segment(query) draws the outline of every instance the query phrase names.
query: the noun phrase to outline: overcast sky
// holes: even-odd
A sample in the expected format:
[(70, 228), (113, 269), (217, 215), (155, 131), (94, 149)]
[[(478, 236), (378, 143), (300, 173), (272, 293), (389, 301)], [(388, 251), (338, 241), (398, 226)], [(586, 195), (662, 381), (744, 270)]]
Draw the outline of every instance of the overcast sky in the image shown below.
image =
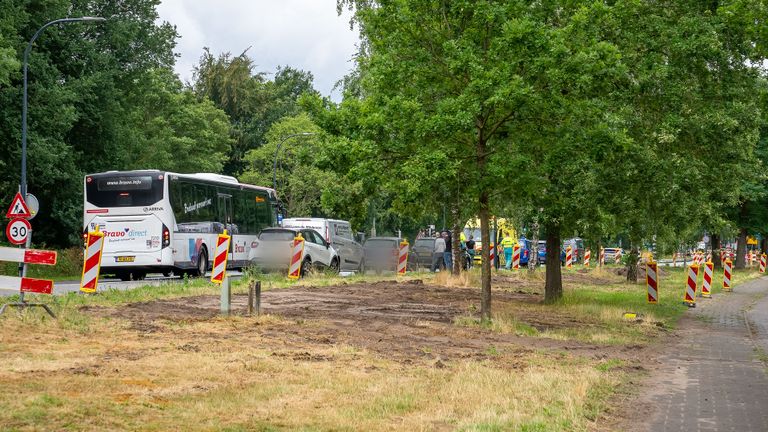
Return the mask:
[(337, 101), (341, 98), (338, 92), (331, 93), (334, 84), (353, 68), (352, 60), (358, 41), (358, 32), (349, 29), (349, 14), (337, 15), (336, 0), (163, 0), (157, 9), (161, 19), (175, 25), (180, 37), (175, 51), (181, 56), (177, 59), (176, 70), (183, 82), (192, 79), (192, 70), (203, 52), (203, 47), (209, 47), (214, 56), (227, 51), (237, 56), (249, 47), (248, 54), (256, 65), (256, 71), (269, 73), (269, 80), (278, 66), (289, 65), (295, 68), (312, 72), (316, 89), (326, 96), (330, 96)]

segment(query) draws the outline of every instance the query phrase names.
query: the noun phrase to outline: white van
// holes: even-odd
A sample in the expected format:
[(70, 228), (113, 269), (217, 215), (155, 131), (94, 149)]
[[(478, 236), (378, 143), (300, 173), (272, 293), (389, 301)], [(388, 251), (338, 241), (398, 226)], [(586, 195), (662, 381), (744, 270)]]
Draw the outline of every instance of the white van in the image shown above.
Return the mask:
[(355, 240), (349, 221), (318, 218), (288, 218), (283, 220), (282, 225), (285, 228), (290, 228), (299, 229), (306, 228), (313, 229), (322, 235), (326, 242), (331, 244), (338, 254), (340, 258), (340, 271), (359, 271), (361, 268), (364, 254), (362, 245)]

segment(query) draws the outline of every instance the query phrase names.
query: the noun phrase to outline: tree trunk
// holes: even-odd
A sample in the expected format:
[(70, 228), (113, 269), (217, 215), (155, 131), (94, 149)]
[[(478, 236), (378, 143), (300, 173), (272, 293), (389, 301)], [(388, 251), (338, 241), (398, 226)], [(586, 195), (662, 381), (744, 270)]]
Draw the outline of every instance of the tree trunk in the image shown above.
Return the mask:
[(464, 262), (463, 254), (460, 245), (460, 238), (461, 230), (459, 229), (458, 214), (458, 210), (454, 209), (452, 212), (452, 244), (453, 266), (452, 272), (454, 276), (459, 276), (463, 268)]
[(766, 253), (768, 250), (768, 238), (765, 233), (762, 233), (762, 236), (760, 249), (760, 253)]
[(528, 269), (529, 273), (534, 272), (538, 263), (538, 223), (534, 223), (532, 229), (533, 232), (531, 242), (532, 245), (529, 251), (528, 264)]
[(551, 304), (563, 297), (563, 291), (561, 274), (560, 251), (560, 226), (554, 225), (545, 225), (546, 235), (546, 251), (545, 298), (545, 303)]
[(630, 250), (628, 257), (627, 266), (627, 282), (637, 283), (638, 279), (638, 262), (639, 252), (637, 246), (633, 245)]
[(736, 269), (744, 269), (746, 266), (745, 256), (746, 252), (746, 245), (747, 229), (742, 227), (739, 231), (739, 236), (737, 242), (736, 259), (734, 267)]
[(485, 322), (491, 320), (491, 266), (489, 249), (490, 241), (489, 212), (489, 195), (485, 192), (481, 192), (479, 202), (480, 206), (479, 211), (481, 235), (481, 318)]
[(722, 269), (722, 264), (720, 259), (721, 247), (720, 242), (720, 238), (719, 234), (711, 234), (711, 240), (712, 260), (714, 269)]

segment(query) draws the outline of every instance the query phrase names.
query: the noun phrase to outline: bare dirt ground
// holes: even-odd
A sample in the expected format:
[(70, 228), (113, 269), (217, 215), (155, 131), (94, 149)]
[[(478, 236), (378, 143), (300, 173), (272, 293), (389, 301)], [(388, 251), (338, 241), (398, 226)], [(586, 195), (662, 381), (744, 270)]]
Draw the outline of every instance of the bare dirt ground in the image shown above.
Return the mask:
[[(474, 327), (456, 326), (453, 321), (458, 317), (477, 316), (477, 308), (480, 302), (480, 290), (476, 288), (448, 287), (426, 284), (419, 279), (406, 282), (391, 281), (318, 287), (299, 287), (264, 291), (262, 295), (262, 313), (276, 316), (299, 325), (263, 324), (257, 329), (250, 329), (279, 347), (301, 356), (305, 350), (331, 345), (344, 344), (371, 351), (385, 358), (406, 363), (417, 361), (441, 361), (465, 358), (480, 359), (494, 357), (487, 353), (489, 347), (503, 347), (508, 352), (529, 353), (536, 350), (559, 350), (590, 358), (600, 359), (609, 357), (633, 361), (637, 359), (639, 348), (635, 346), (610, 346), (501, 333)], [(148, 333), (164, 332), (173, 322), (189, 322), (209, 320), (219, 314), (219, 296), (197, 296), (130, 304), (117, 308), (84, 308), (88, 314), (128, 320), (132, 329)], [(517, 277), (501, 277), (493, 282), (502, 288), (494, 290), (494, 307), (508, 304), (539, 304), (542, 299), (541, 293), (528, 291), (529, 287)], [(559, 314), (539, 315), (533, 310), (526, 313), (523, 307), (518, 318), (521, 322), (541, 330), (595, 325), (580, 318)], [(576, 272), (568, 275), (569, 283), (612, 283), (616, 278), (597, 279)], [(235, 295), (232, 299), (233, 309), (241, 315), (246, 308), (247, 295)], [(220, 333), (209, 335), (199, 334), (200, 339), (221, 337)]]

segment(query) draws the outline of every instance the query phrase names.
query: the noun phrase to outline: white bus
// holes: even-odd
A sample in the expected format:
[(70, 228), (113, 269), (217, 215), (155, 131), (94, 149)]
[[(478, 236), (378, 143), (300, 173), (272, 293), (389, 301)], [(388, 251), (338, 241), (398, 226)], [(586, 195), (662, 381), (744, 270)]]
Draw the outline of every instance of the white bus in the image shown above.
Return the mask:
[(211, 266), (217, 235), (226, 229), (232, 236), (228, 268), (241, 268), (247, 266), (252, 258), (251, 249), (257, 246), (257, 235), (263, 228), (275, 226), (280, 208), (274, 189), (239, 183), (234, 177), (206, 173), (182, 174), (152, 170), (114, 171), (86, 175), (84, 181), (84, 235), (97, 227), (105, 234), (101, 273), (114, 275), (124, 280), (141, 279), (149, 273), (204, 275)]

